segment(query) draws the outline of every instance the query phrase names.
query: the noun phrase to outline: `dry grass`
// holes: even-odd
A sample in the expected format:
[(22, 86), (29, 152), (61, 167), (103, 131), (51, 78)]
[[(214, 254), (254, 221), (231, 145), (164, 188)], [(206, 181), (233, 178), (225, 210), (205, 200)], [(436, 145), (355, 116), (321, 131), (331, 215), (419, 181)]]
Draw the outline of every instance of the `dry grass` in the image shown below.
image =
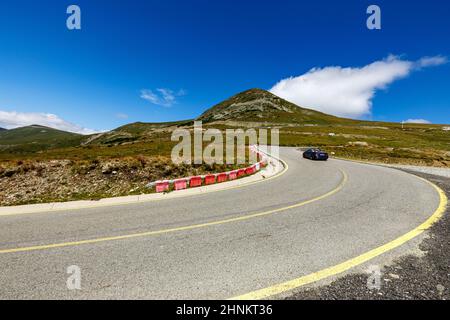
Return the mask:
[(162, 179), (171, 179), (189, 176), (229, 170), (237, 166), (215, 165), (188, 165), (184, 164), (178, 165), (173, 164), (170, 158), (162, 156), (141, 156), (107, 159), (81, 160), (24, 160), (4, 162), (0, 167), (0, 205), (5, 206), (38, 203), (83, 200), (92, 200), (110, 197), (150, 193), (154, 191), (145, 187), (149, 182)]

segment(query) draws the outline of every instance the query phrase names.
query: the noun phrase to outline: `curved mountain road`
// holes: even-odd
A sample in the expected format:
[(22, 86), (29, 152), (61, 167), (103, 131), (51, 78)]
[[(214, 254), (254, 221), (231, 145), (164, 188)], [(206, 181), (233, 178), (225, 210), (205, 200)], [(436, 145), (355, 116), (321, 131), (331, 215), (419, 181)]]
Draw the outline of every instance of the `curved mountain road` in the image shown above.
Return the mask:
[[(290, 148), (281, 148), (280, 157), (290, 166), (286, 173), (274, 179), (240, 188), (162, 201), (56, 212), (0, 216), (0, 299), (56, 299), (126, 298), (149, 299), (220, 299), (234, 297), (278, 284), (342, 263), (404, 235), (424, 222), (436, 211), (441, 202), (440, 195), (432, 185), (414, 176), (392, 169), (332, 159), (327, 162), (314, 162), (302, 159), (300, 152)], [(72, 265), (80, 266), (82, 290), (67, 290), (67, 267)]]

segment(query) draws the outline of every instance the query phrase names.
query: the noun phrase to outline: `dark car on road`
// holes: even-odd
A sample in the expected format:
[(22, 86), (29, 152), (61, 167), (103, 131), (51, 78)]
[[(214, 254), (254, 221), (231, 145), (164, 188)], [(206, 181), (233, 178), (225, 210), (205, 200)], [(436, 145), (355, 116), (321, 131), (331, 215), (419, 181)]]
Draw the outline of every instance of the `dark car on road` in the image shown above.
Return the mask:
[(303, 158), (306, 158), (312, 160), (321, 160), (325, 161), (328, 160), (329, 156), (328, 153), (325, 152), (319, 149), (307, 149), (303, 154)]

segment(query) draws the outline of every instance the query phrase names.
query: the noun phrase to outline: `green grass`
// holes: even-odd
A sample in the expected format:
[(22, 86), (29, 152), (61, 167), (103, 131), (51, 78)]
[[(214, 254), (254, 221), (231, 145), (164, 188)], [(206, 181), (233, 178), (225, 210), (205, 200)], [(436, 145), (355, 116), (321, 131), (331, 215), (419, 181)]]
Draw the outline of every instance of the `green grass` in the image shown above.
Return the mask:
[[(100, 198), (151, 192), (144, 187), (148, 182), (166, 178), (176, 178), (194, 174), (229, 170), (238, 166), (174, 165), (171, 160), (172, 149), (178, 142), (170, 141), (173, 130), (180, 128), (192, 131), (193, 120), (164, 123), (147, 123), (139, 122), (126, 125), (106, 133), (84, 136), (39, 126), (33, 126), (11, 130), (0, 130), (0, 203), (6, 205)], [(442, 125), (407, 124), (403, 127), (397, 123), (361, 121), (340, 118), (296, 106), (263, 90), (253, 89), (237, 95), (217, 105), (203, 114), (199, 119), (204, 121), (203, 128), (228, 129), (257, 129), (278, 128), (280, 132), (280, 145), (299, 147), (320, 147), (334, 156), (352, 159), (396, 163), (450, 167), (450, 132), (442, 130)], [(104, 172), (103, 166), (114, 163), (116, 175)], [(368, 144), (363, 146), (353, 145), (356, 141)], [(68, 163), (59, 167), (56, 160)], [(220, 115), (219, 120), (215, 119), (215, 115)], [(38, 194), (36, 185), (40, 186)]]
[(9, 130), (0, 131), (0, 153), (5, 154), (19, 154), (26, 155), (44, 150), (58, 148), (65, 148), (80, 145), (81, 142), (85, 137), (81, 135), (58, 130), (41, 126), (30, 126)]
[[(280, 129), (280, 144), (284, 146), (311, 146), (320, 147), (344, 157), (379, 161), (421, 164), (443, 166), (450, 166), (450, 132), (441, 130), (443, 125), (407, 124), (403, 127), (397, 123), (363, 121), (340, 118), (297, 106), (266, 91), (258, 89), (252, 89), (234, 96), (218, 104), (199, 117), (204, 123), (203, 128), (234, 129), (240, 126), (245, 129), (249, 127), (259, 128), (276, 127)], [(88, 160), (103, 158), (135, 157), (140, 155), (169, 157), (175, 143), (170, 140), (172, 131), (178, 128), (192, 129), (193, 120), (164, 123), (147, 123), (139, 122), (126, 125), (101, 135), (82, 136), (50, 129), (34, 128), (30, 127), (0, 132), (0, 161), (28, 159), (42, 160), (61, 159)], [(368, 143), (368, 147), (355, 147), (348, 144), (357, 141)], [(214, 117), (218, 114), (222, 115), (218, 121)]]
[[(383, 125), (387, 129), (369, 128), (363, 128), (355, 126), (321, 126), (305, 128), (282, 128), (280, 136), (280, 144), (287, 146), (313, 146), (318, 147), (342, 157), (394, 163), (441, 166), (450, 168), (450, 132), (443, 131), (440, 126), (422, 126), (408, 125), (403, 129), (399, 126), (384, 123)], [(365, 142), (369, 145), (365, 147), (350, 146), (351, 142)], [(333, 132), (335, 136), (328, 135)]]

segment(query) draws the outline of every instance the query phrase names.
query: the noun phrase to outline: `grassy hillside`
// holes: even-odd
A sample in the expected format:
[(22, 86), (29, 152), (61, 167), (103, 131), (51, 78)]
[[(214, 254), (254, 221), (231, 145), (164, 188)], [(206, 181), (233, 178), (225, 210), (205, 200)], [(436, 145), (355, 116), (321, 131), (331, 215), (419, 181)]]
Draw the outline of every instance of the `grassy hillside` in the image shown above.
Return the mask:
[(23, 160), (12, 162), (0, 162), (0, 206), (66, 201), (96, 199), (129, 195), (134, 195), (150, 193), (155, 190), (145, 187), (149, 182), (164, 179), (171, 179), (183, 177), (224, 171), (231, 169), (224, 165), (200, 165), (192, 166), (183, 164), (176, 166), (167, 157), (137, 156), (135, 157), (124, 157), (113, 159), (76, 160), (55, 160), (49, 161)]
[(83, 145), (96, 145), (98, 146), (103, 145), (114, 146), (138, 142), (139, 141), (146, 141), (158, 139), (164, 139), (171, 135), (172, 131), (180, 127), (193, 125), (193, 121), (189, 120), (187, 121), (161, 123), (148, 123), (138, 122), (122, 126), (118, 128), (108, 132), (91, 136), (83, 141)]
[(79, 145), (84, 138), (82, 135), (71, 133), (37, 125), (30, 126), (14, 129), (0, 131), (0, 151), (2, 154), (19, 155), (25, 156), (31, 154), (30, 153), (42, 151), (48, 149), (71, 147)]
[(270, 93), (259, 89), (252, 89), (239, 94), (209, 109), (198, 118), (209, 126), (223, 129), (240, 127), (249, 128), (278, 128), (280, 132), (280, 145), (287, 146), (309, 147), (313, 146), (322, 148), (338, 156), (355, 159), (378, 161), (386, 163), (399, 163), (450, 167), (450, 131), (444, 131), (442, 125), (408, 124), (402, 125), (398, 123), (363, 121), (340, 118), (297, 106)]
[(291, 123), (314, 124), (322, 124), (353, 123), (353, 120), (339, 118), (309, 109), (302, 108), (268, 92), (260, 89), (252, 89), (236, 95), (212, 107), (202, 114), (198, 119), (206, 123), (210, 122), (225, 121), (260, 122), (266, 122), (290, 124)]
[[(450, 131), (444, 131), (442, 125), (408, 124), (403, 125), (396, 123), (363, 121), (340, 118), (297, 106), (266, 91), (259, 89), (252, 89), (236, 95), (214, 106), (203, 113), (198, 119), (203, 121), (205, 128), (211, 127), (220, 129), (253, 128), (278, 128), (280, 132), (280, 144), (285, 146), (320, 147), (343, 157), (388, 162), (429, 165), (450, 167)], [(0, 159), (63, 159), (90, 160), (98, 158), (114, 158), (128, 156), (169, 156), (175, 142), (170, 141), (171, 133), (178, 128), (184, 128), (192, 130), (193, 120), (165, 123), (147, 123), (139, 122), (126, 125), (105, 133), (88, 136), (81, 136), (52, 129), (35, 126), (0, 132)]]
[[(193, 131), (193, 120), (165, 123), (132, 123), (104, 133), (84, 136), (39, 126), (34, 126), (0, 131), (0, 205), (6, 205), (82, 199), (96, 199), (105, 197), (152, 192), (144, 186), (153, 180), (226, 170), (231, 168), (226, 166), (177, 166), (172, 163), (170, 156), (173, 146), (177, 143), (171, 141), (171, 133), (179, 127)], [(232, 97), (206, 111), (197, 119), (203, 121), (204, 128), (230, 129), (247, 128), (263, 129), (276, 128), (280, 130), (280, 144), (284, 146), (309, 147), (321, 147), (335, 156), (384, 162), (450, 167), (450, 131), (445, 131), (443, 125), (404, 124), (362, 121), (340, 118), (297, 106), (263, 90), (252, 89)]]

